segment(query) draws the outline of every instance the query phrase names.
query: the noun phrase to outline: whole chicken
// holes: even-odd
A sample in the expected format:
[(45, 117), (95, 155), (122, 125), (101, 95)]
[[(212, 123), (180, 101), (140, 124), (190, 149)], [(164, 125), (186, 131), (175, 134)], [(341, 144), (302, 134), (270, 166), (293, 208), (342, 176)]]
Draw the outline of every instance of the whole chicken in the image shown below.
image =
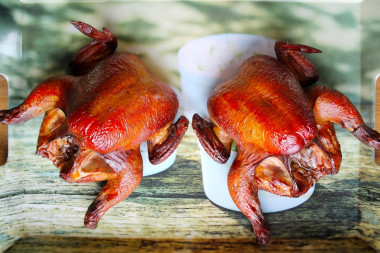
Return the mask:
[(139, 146), (144, 142), (148, 142), (149, 161), (153, 164), (157, 164), (165, 160), (178, 146), (188, 127), (188, 121), (183, 115), (174, 123), (179, 104), (177, 96), (170, 87), (158, 79), (137, 56), (126, 52), (114, 53), (117, 46), (117, 38), (105, 27), (102, 32), (85, 23), (72, 21), (73, 25), (83, 33), (93, 39), (91, 43), (80, 50), (70, 63), (71, 75), (57, 76), (47, 79), (36, 87), (22, 104), (12, 109), (0, 111), (0, 122), (4, 124), (21, 124), (46, 112), (41, 127), (37, 147), (37, 154), (50, 159), (60, 170), (60, 177), (69, 182), (90, 182), (107, 181), (98, 196), (89, 207), (84, 220), (85, 227), (96, 228), (99, 221), (107, 210), (129, 196), (140, 183), (143, 173), (143, 164)]
[(265, 55), (256, 55), (247, 59), (241, 66), (236, 75), (215, 87), (208, 100), (208, 111), (212, 122), (201, 118), (197, 113), (193, 117), (192, 126), (206, 152), (217, 162), (224, 163), (229, 159), (232, 141), (236, 143), (238, 154), (229, 171), (227, 182), (230, 194), (235, 204), (251, 222), (259, 244), (267, 244), (270, 239), (269, 227), (261, 210), (258, 194), (259, 189), (283, 196), (296, 197), (306, 193), (313, 184), (324, 175), (338, 173), (342, 157), (340, 147), (335, 134), (333, 123), (338, 123), (365, 144), (376, 149), (380, 149), (380, 134), (366, 125), (363, 121), (358, 111), (345, 95), (333, 89), (323, 86), (309, 87), (318, 80), (318, 75), (313, 65), (302, 53), (320, 53), (320, 50), (304, 45), (294, 45), (287, 42), (277, 41), (274, 48), (278, 59)]

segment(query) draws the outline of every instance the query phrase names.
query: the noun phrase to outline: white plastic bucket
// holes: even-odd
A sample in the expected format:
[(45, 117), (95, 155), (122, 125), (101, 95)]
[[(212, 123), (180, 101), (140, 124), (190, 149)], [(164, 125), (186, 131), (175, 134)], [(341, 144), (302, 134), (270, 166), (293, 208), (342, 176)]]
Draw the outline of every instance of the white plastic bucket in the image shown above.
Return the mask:
[[(147, 142), (145, 142), (140, 145), (140, 151), (142, 156), (143, 162), (143, 176), (148, 176), (156, 174), (166, 170), (167, 169), (173, 165), (176, 159), (176, 150), (164, 161), (159, 164), (155, 165), (151, 164), (149, 160), (148, 148), (147, 147)], [(175, 119), (174, 122), (180, 117), (183, 112), (183, 101), (181, 92), (176, 88), (172, 86), (170, 86), (175, 93), (176, 93), (179, 103), (179, 108)]]
[[(196, 113), (205, 118), (210, 118), (207, 109), (207, 101), (210, 94), (216, 85), (232, 77), (244, 61), (255, 54), (265, 54), (275, 57), (274, 46), (275, 40), (260, 36), (245, 34), (218, 34), (197, 39), (189, 42), (180, 49), (178, 53), (178, 64), (181, 77), (181, 84), (184, 106), (184, 113), (189, 120)], [(222, 207), (232, 210), (239, 211), (229, 194), (227, 183), (227, 177), (229, 169), (238, 152), (232, 151), (230, 158), (226, 164), (220, 164), (216, 162), (204, 151), (203, 147), (199, 144), (201, 155), (201, 160), (203, 183), (205, 194), (212, 202)], [(301, 196), (296, 198), (284, 197), (272, 194), (268, 192), (259, 190), (259, 198), (262, 210), (265, 213), (276, 212), (286, 210), (298, 206), (310, 198), (314, 190), (314, 185), (308, 192)]]

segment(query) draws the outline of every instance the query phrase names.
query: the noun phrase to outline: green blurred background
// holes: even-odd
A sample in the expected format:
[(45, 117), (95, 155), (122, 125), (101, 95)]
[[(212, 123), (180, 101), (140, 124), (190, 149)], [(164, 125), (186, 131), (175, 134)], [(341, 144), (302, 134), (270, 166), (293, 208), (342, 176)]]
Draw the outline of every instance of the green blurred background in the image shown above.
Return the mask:
[(213, 1), (120, 1), (98, 2), (52, 1), (48, 2), (30, 1), (3, 1), (0, 5), (0, 72), (9, 78), (10, 86), (10, 99), (23, 99), (40, 82), (49, 76), (66, 73), (68, 63), (75, 52), (90, 41), (70, 25), (69, 20), (78, 20), (89, 23), (99, 29), (105, 26), (118, 36), (119, 42), (118, 51), (129, 51), (139, 55), (159, 78), (175, 86), (180, 87), (176, 55), (180, 47), (190, 40), (203, 36), (220, 33), (244, 33), (255, 34), (296, 43), (308, 44), (322, 50), (323, 54), (311, 56), (320, 74), (320, 83), (337, 88), (350, 97), (355, 104), (367, 104), (373, 101), (374, 78), (380, 73), (380, 51), (377, 42), (379, 38), (380, 18), (376, 13), (379, 1), (317, 2), (310, 1), (304, 2)]

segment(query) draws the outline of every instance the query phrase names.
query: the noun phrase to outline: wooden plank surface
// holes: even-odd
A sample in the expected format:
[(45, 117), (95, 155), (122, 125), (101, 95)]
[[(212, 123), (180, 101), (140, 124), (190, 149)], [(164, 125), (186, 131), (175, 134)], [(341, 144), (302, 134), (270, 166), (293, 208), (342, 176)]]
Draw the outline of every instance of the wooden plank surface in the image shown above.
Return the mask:
[[(95, 230), (86, 229), (83, 225), (83, 218), (88, 206), (99, 192), (102, 184), (70, 184), (59, 178), (58, 171), (50, 161), (35, 155), (35, 147), (42, 118), (36, 118), (24, 124), (10, 127), (9, 132), (9, 161), (0, 169), (0, 246), (3, 251), (20, 238), (27, 236), (62, 236), (94, 238), (111, 238), (158, 240), (169, 238), (173, 240), (194, 239), (210, 239), (255, 240), (250, 223), (241, 213), (223, 209), (212, 204), (205, 195), (203, 189), (199, 153), (195, 135), (190, 129), (179, 146), (177, 159), (174, 165), (164, 172), (144, 178), (141, 183), (131, 196), (107, 212)], [(272, 239), (291, 238), (300, 242), (305, 238), (320, 238), (328, 241), (334, 238), (351, 238), (357, 236), (357, 226), (360, 215), (358, 204), (359, 179), (358, 174), (361, 148), (367, 150), (362, 158), (369, 162), (368, 166), (373, 166), (374, 160), (370, 158), (371, 150), (360, 143), (347, 132), (338, 127), (337, 132), (343, 151), (343, 161), (340, 172), (335, 177), (327, 176), (318, 182), (315, 192), (309, 201), (296, 208), (287, 211), (265, 215), (271, 226)]]
[[(35, 148), (42, 117), (9, 128), (9, 155), (8, 162), (0, 168), (0, 252), (10, 247), (20, 238), (27, 237), (42, 238), (22, 240), (12, 250), (20, 252), (33, 244), (42, 246), (41, 251), (49, 249), (49, 245), (64, 239), (59, 237), (77, 237), (84, 241), (111, 238), (127, 240), (127, 247), (134, 247), (133, 242), (147, 244), (156, 243), (162, 240), (169, 240), (173, 247), (187, 247), (183, 240), (232, 240), (225, 247), (234, 247), (242, 241), (255, 241), (250, 222), (240, 213), (223, 209), (212, 204), (205, 195), (203, 189), (199, 152), (195, 135), (190, 127), (179, 147), (175, 164), (164, 172), (144, 178), (139, 186), (130, 197), (107, 212), (96, 230), (85, 229), (83, 225), (83, 218), (88, 206), (98, 193), (101, 187), (101, 183), (79, 184), (70, 184), (59, 178), (59, 172), (50, 161), (35, 155)], [(364, 184), (378, 179), (371, 173), (377, 169), (373, 159), (373, 150), (361, 144), (350, 134), (337, 126), (337, 135), (342, 148), (343, 160), (340, 171), (336, 176), (326, 176), (317, 183), (316, 190), (310, 200), (298, 207), (287, 211), (265, 215), (271, 226), (273, 245), (264, 249), (272, 249), (276, 247), (305, 249), (305, 245), (318, 245), (308, 240), (312, 238), (318, 238), (320, 246), (326, 247), (337, 238), (352, 238), (358, 235), (358, 229), (364, 232), (361, 237), (379, 250), (377, 235), (377, 216), (378, 204), (374, 187), (362, 188)], [(44, 240), (46, 236), (60, 238)], [(11, 107), (19, 104), (12, 100)], [(243, 243), (242, 247), (253, 247)], [(205, 244), (197, 243), (197, 248)], [(78, 238), (74, 243), (81, 244)], [(159, 242), (157, 247), (164, 247)], [(117, 242), (113, 247), (118, 248)]]
[[(2, 165), (6, 162), (8, 154), (8, 127), (1, 124), (0, 125), (0, 165)], [(0, 74), (0, 110), (9, 108), (8, 107), (8, 90), (7, 81), (5, 77)]]
[(66, 252), (76, 253), (85, 252), (133, 252), (138, 253), (147, 252), (151, 253), (164, 252), (205, 252), (209, 253), (226, 252), (238, 252), (242, 253), (249, 252), (264, 252), (268, 253), (287, 252), (297, 253), (298, 252), (322, 252), (320, 253), (334, 252), (357, 253), (376, 252), (364, 242), (356, 238), (336, 238), (328, 240), (311, 238), (303, 239), (274, 239), (270, 244), (263, 247), (257, 246), (250, 238), (238, 239), (212, 239), (184, 240), (162, 239), (158, 240), (136, 239), (95, 238), (61, 237), (27, 237), (16, 242), (6, 253), (18, 253), (25, 252), (32, 253), (36, 252), (40, 253), (47, 252), (51, 253)]
[[(375, 90), (376, 88), (375, 95), (375, 129), (378, 131), (380, 131), (380, 76), (379, 76), (376, 81)], [(380, 150), (376, 150), (375, 153), (375, 160), (378, 165), (380, 165)]]
[[(380, 251), (380, 184), (380, 154), (379, 150), (374, 150), (376, 166), (374, 166), (370, 158), (373, 154), (373, 150), (367, 149), (360, 149), (359, 176), (359, 183), (358, 202), (360, 213), (360, 218), (357, 230), (358, 230), (358, 235), (370, 244), (374, 248)], [(380, 78), (378, 77), (376, 81), (375, 90), (375, 129), (380, 132)]]

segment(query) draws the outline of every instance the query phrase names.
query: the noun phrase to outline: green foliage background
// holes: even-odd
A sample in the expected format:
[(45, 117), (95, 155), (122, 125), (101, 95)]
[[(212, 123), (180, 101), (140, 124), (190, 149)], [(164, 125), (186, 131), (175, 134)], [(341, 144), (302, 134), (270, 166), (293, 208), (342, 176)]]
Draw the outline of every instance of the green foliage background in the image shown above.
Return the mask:
[(75, 52), (90, 41), (70, 25), (69, 20), (80, 20), (91, 24), (99, 29), (105, 26), (115, 33), (119, 40), (119, 51), (126, 50), (139, 55), (159, 78), (180, 88), (176, 56), (179, 48), (192, 39), (218, 33), (245, 33), (261, 35), (276, 39), (311, 45), (322, 50), (324, 54), (310, 55), (320, 74), (320, 83), (337, 88), (350, 97), (354, 103), (372, 103), (373, 85), (375, 76), (380, 73), (379, 59), (380, 55), (375, 39), (379, 37), (380, 18), (374, 15), (376, 8), (367, 8), (366, 13), (362, 11), (364, 3), (356, 2), (277, 2), (239, 1), (151, 1), (80, 2), (70, 1), (56, 3), (52, 1), (48, 2), (26, 1), (23, 5), (17, 1), (5, 1), (0, 4), (0, 44), (4, 49), (2, 41), (11, 33), (16, 33), (19, 39), (15, 42), (20, 52), (16, 57), (0, 53), (0, 72), (7, 76), (10, 82), (10, 99), (24, 99), (32, 88), (47, 77), (66, 73), (68, 63)]

